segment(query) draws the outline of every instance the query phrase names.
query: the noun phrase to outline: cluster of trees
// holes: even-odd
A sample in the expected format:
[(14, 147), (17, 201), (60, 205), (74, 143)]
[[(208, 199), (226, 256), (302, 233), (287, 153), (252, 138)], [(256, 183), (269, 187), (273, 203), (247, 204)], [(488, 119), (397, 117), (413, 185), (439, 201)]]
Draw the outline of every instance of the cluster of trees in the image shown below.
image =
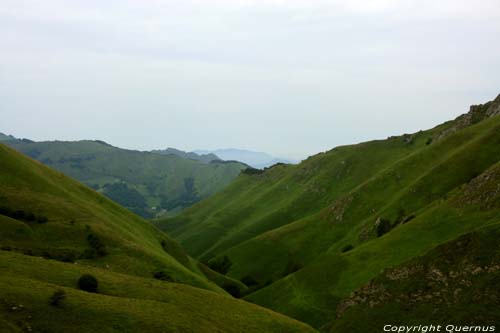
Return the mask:
[(184, 190), (183, 194), (175, 198), (171, 199), (167, 198), (168, 197), (163, 197), (161, 201), (161, 207), (167, 210), (171, 210), (177, 207), (185, 208), (190, 206), (202, 199), (199, 195), (196, 189), (195, 182), (194, 178), (190, 177), (186, 177), (188, 178), (184, 178)]
[(97, 235), (93, 233), (90, 233), (87, 237), (87, 242), (89, 246), (89, 248), (84, 251), (82, 255), (82, 258), (89, 259), (93, 259), (102, 257), (108, 254), (108, 252), (105, 245)]
[(111, 184), (105, 184), (103, 194), (112, 200), (131, 210), (132, 211), (137, 214), (144, 217), (149, 218), (154, 217), (148, 210), (148, 206), (146, 200), (143, 195), (133, 188), (129, 188), (126, 183), (113, 183)]
[(226, 275), (229, 271), (232, 265), (232, 263), (228, 256), (224, 256), (222, 259), (218, 260), (213, 260), (208, 263), (207, 266), (213, 270), (223, 275)]
[(253, 175), (258, 175), (264, 173), (264, 170), (260, 169), (252, 168), (253, 167), (249, 167), (247, 168), (242, 170), (241, 172), (242, 174)]
[(44, 223), (48, 222), (48, 218), (46, 216), (42, 215), (37, 215), (31, 212), (22, 210), (13, 210), (7, 207), (0, 207), (0, 215), (2, 215), (18, 220), (26, 222), (33, 222)]

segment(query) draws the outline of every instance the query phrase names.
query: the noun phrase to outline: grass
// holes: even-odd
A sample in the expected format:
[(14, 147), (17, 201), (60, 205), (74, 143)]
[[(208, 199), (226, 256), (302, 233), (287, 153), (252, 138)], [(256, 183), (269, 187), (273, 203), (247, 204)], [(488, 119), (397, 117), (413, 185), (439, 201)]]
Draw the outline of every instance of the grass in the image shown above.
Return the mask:
[[(469, 205), (455, 205), (465, 198), (474, 181), (499, 169), (500, 143), (500, 117), (476, 119), (466, 127), (460, 119), (446, 123), (428, 131), (338, 148), (312, 157), (296, 166), (278, 166), (258, 175), (242, 175), (223, 191), (191, 207), (179, 216), (159, 221), (158, 225), (175, 237), (191, 255), (206, 260), (219, 260), (226, 255), (233, 263), (228, 275), (236, 279), (249, 275), (262, 284), (260, 289), (245, 298), (320, 328), (334, 318), (337, 305), (352, 292), (380, 274), (384, 269), (402, 264), (464, 234), (496, 221), (499, 215), (499, 208), (480, 209), (482, 198)], [(394, 229), (378, 239), (375, 224), (379, 218), (389, 219)], [(488, 175), (490, 185), (477, 192), (495, 197), (495, 189), (500, 179)], [(297, 272), (286, 271), (291, 263), (298, 268)], [(349, 245), (354, 248), (343, 254), (342, 249)], [(405, 219), (409, 219), (409, 223), (400, 223)]]
[[(70, 331), (83, 332), (314, 332), (309, 326), (269, 310), (229, 296), (219, 285), (233, 284), (244, 290), (243, 284), (212, 271), (187, 255), (179, 244), (145, 220), (74, 180), (0, 144), (0, 206), (13, 211), (23, 211), (48, 217), (46, 223), (16, 219), (5, 215), (0, 215), (0, 323), (2, 331), (13, 332), (35, 331), (40, 332)], [(78, 290), (77, 281), (82, 274), (91, 274), (98, 279), (98, 293), (90, 293)], [(59, 306), (49, 305), (49, 298), (60, 289), (66, 295)], [(83, 254), (93, 246), (106, 251), (90, 258)], [(157, 280), (152, 275), (161, 270), (172, 282)]]
[[(117, 273), (103, 269), (70, 264), (12, 253), (0, 251), (0, 289), (2, 293), (0, 300), (0, 319), (11, 326), (13, 332), (30, 327), (33, 331), (42, 332), (70, 331), (81, 332), (315, 332), (310, 327), (261, 307), (220, 294), (180, 284), (163, 282)], [(99, 282), (98, 293), (90, 293), (78, 290), (75, 282), (83, 273), (89, 273), (95, 276)], [(63, 290), (66, 295), (60, 306), (49, 306), (49, 298), (57, 290)]]
[[(230, 183), (246, 166), (240, 163), (208, 163), (170, 154), (166, 155), (122, 149), (97, 141), (83, 141), (67, 142), (61, 141), (39, 142), (30, 142), (19, 140), (2, 141), (23, 153), (42, 162), (47, 165), (98, 190), (124, 206), (144, 217), (152, 217), (163, 214), (174, 214), (195, 202), (220, 190)], [(193, 179), (194, 191), (186, 185), (186, 180)]]

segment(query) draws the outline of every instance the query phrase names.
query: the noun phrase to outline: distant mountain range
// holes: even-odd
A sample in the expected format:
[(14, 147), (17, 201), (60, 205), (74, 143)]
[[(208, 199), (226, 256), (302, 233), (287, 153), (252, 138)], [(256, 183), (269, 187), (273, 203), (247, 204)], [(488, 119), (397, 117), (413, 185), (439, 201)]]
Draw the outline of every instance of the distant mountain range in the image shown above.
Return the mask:
[(221, 159), (226, 161), (230, 161), (232, 160), (242, 162), (254, 168), (260, 169), (271, 166), (277, 163), (293, 164), (298, 162), (296, 161), (272, 156), (266, 153), (239, 149), (230, 148), (228, 149), (206, 150), (195, 150), (194, 153), (199, 154), (214, 154)]
[(241, 162), (225, 162), (213, 155), (200, 155), (193, 153), (187, 153), (171, 148), (161, 151), (145, 152), (122, 149), (97, 140), (36, 142), (26, 139), (18, 139), (13, 136), (0, 133), (0, 141), (25, 154), (86, 184), (141, 216), (148, 218), (174, 214), (223, 188), (239, 175), (241, 170), (249, 167)]
[(183, 158), (195, 160), (200, 161), (205, 163), (209, 163), (213, 161), (218, 161), (222, 160), (219, 157), (212, 153), (205, 153), (207, 154), (192, 152), (187, 152), (173, 148), (169, 147), (169, 148), (162, 150), (153, 150), (150, 152), (163, 155), (175, 155)]

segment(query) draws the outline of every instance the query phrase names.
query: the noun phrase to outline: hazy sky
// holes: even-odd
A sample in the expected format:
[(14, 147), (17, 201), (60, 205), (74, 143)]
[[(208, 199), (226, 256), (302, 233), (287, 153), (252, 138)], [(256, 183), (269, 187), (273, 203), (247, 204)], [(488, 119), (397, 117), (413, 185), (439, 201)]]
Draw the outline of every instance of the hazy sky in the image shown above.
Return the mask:
[(344, 0), (216, 0), (105, 0), (68, 1), (64, 0), (1, 0), (0, 12), (0, 132), (41, 140), (101, 139), (121, 147), (136, 149), (174, 147), (186, 150), (234, 147), (264, 151), (284, 157), (301, 157), (337, 146), (427, 128), (467, 111), (469, 105), (493, 99), (500, 91), (500, 0), (494, 0)]

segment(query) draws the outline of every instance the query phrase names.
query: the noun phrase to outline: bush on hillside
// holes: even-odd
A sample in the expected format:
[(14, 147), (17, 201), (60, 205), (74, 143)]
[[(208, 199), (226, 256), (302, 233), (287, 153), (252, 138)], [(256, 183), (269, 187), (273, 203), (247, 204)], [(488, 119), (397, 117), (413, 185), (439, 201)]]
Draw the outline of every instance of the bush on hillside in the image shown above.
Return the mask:
[(154, 272), (153, 276), (154, 278), (159, 280), (171, 282), (175, 282), (175, 280), (174, 278), (169, 275), (171, 274), (169, 274), (164, 271), (156, 271), (158, 272)]
[(97, 292), (98, 287), (98, 283), (97, 279), (93, 276), (89, 274), (84, 274), (79, 278), (78, 283), (79, 289), (89, 292), (93, 292), (93, 293)]
[(380, 219), (377, 224), (376, 229), (377, 237), (380, 237), (390, 231), (392, 228), (391, 222), (387, 219)]
[(354, 247), (354, 246), (350, 244), (345, 246), (344, 246), (341, 251), (343, 253), (350, 251), (355, 248)]
[(21, 221), (28, 222), (32, 222), (36, 221), (39, 223), (46, 223), (48, 220), (48, 218), (42, 215), (35, 215), (34, 213), (27, 211), (21, 210), (17, 210), (13, 211), (13, 210), (7, 207), (0, 207), (0, 215), (2, 215)]
[(106, 248), (104, 244), (101, 240), (96, 234), (90, 233), (87, 237), (87, 242), (90, 248), (85, 250), (83, 254), (82, 253), (82, 258), (89, 259), (93, 259), (105, 256), (108, 253)]
[(255, 286), (259, 284), (252, 276), (248, 275), (247, 275), (242, 278), (241, 279), (240, 281), (246, 285), (248, 287), (250, 287)]
[(53, 306), (60, 306), (62, 302), (66, 297), (66, 293), (61, 289), (58, 290), (57, 289), (49, 299), (49, 304)]
[(229, 256), (224, 256), (221, 260), (215, 261), (211, 261), (208, 265), (211, 269), (221, 274), (226, 275), (232, 265), (232, 263), (228, 257)]
[(238, 285), (237, 285), (233, 283), (224, 283), (222, 287), (225, 290), (232, 296), (236, 298), (240, 298), (241, 296), (241, 291)]

